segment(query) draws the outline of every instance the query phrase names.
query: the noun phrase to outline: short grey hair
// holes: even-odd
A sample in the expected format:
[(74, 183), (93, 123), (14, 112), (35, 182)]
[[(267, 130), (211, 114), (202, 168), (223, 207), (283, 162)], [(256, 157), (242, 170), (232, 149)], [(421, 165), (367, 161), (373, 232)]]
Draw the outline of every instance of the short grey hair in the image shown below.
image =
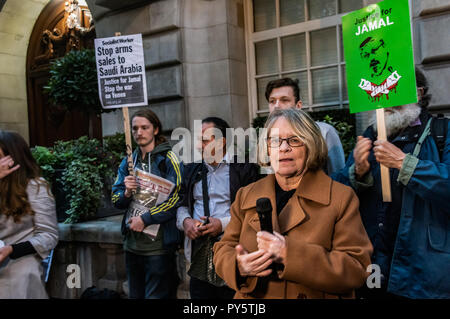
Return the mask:
[(267, 156), (267, 138), (269, 137), (271, 129), (277, 120), (281, 117), (285, 118), (291, 126), (295, 135), (302, 139), (307, 150), (307, 156), (306, 167), (308, 170), (315, 171), (323, 168), (327, 161), (328, 152), (326, 143), (318, 126), (308, 113), (296, 108), (290, 108), (286, 109), (277, 109), (271, 113), (265, 123), (263, 132), (264, 136), (261, 135), (259, 151), (259, 162), (261, 166), (269, 166), (261, 160)]

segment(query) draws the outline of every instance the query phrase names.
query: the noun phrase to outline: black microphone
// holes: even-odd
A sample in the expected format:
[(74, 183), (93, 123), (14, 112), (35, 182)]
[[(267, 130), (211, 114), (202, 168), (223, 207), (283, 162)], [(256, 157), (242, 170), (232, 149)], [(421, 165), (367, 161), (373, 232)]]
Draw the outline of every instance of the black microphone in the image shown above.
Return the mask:
[(266, 231), (270, 233), (274, 232), (273, 231), (272, 220), (272, 206), (269, 198), (261, 198), (257, 200), (256, 205), (256, 210), (258, 214), (260, 222), (261, 227), (261, 231)]
[[(261, 231), (266, 231), (273, 234), (272, 217), (272, 206), (269, 198), (259, 198), (256, 203), (256, 210), (258, 214), (260, 222)], [(266, 269), (272, 269), (273, 271), (269, 276), (262, 278), (262, 282), (260, 288), (263, 290), (267, 289), (268, 281), (272, 278), (276, 278), (276, 272), (277, 266), (273, 263)]]

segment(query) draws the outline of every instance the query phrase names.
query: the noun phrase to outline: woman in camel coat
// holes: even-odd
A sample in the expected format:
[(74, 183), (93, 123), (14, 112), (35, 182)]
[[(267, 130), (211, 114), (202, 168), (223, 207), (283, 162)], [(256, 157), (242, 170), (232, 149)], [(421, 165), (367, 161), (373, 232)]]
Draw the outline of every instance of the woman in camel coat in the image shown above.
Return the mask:
[[(355, 290), (363, 285), (368, 275), (366, 269), (370, 262), (372, 246), (362, 223), (358, 209), (359, 203), (358, 198), (351, 188), (330, 179), (321, 169), (327, 158), (326, 146), (319, 129), (311, 118), (301, 110), (289, 109), (273, 111), (266, 122), (267, 134), (267, 147), (261, 151), (269, 155), (270, 165), (275, 173), (264, 178), (239, 190), (234, 203), (231, 208), (231, 220), (221, 241), (214, 245), (214, 262), (216, 271), (236, 293), (235, 298), (353, 298)], [(261, 231), (259, 219), (256, 210), (256, 200), (265, 197), (269, 198), (273, 209), (272, 216), (273, 234)]]

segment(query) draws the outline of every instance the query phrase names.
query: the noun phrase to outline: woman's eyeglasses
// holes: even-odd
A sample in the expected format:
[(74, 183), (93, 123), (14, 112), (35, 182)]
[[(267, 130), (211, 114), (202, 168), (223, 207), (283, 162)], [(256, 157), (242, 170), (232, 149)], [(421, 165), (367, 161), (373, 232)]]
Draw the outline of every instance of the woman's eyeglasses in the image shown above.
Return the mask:
[(305, 145), (303, 141), (298, 137), (297, 136), (294, 136), (286, 138), (271, 137), (267, 138), (267, 142), (269, 146), (269, 147), (274, 148), (281, 147), (283, 141), (286, 141), (289, 146), (294, 147), (300, 147)]

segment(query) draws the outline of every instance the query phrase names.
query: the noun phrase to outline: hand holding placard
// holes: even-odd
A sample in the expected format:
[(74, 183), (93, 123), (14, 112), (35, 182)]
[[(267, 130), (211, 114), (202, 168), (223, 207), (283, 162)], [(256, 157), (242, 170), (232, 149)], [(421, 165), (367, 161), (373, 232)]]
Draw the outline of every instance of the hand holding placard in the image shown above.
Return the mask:
[[(390, 181), (389, 168), (380, 163), (381, 174), (382, 190), (383, 202), (392, 202), (391, 193), (391, 188)], [(387, 141), (385, 122), (384, 113), (384, 109), (376, 109), (377, 120), (377, 124), (378, 140)]]
[(372, 141), (368, 138), (363, 137), (358, 135), (357, 143), (353, 152), (353, 156), (355, 161), (355, 173), (357, 180), (361, 180), (366, 173), (370, 170), (370, 165), (368, 161), (368, 157), (372, 148)]

